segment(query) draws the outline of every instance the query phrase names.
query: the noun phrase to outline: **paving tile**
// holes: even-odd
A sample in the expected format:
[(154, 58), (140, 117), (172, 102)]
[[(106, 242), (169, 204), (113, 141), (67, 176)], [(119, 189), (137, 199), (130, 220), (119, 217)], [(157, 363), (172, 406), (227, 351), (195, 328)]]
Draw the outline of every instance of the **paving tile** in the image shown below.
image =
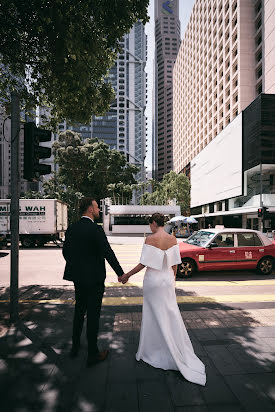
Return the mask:
[(21, 370), (15, 369), (9, 365), (9, 373), (5, 377), (5, 384), (1, 386), (0, 392), (1, 394), (1, 411), (5, 411), (9, 412), (16, 411), (36, 411), (51, 410), (48, 406), (48, 404), (44, 398), (41, 391), (45, 384), (48, 380), (50, 375), (44, 374), (44, 369), (36, 365), (33, 369), (25, 368), (24, 374)]
[(205, 324), (209, 327), (212, 328), (218, 328), (223, 327), (224, 323), (222, 322), (224, 321), (216, 317), (214, 318), (212, 318), (204, 319)]
[[(232, 328), (227, 328), (221, 327), (223, 328), (211, 328), (212, 333), (215, 335), (215, 338), (222, 339), (231, 339), (233, 336), (233, 339), (236, 335), (236, 334)], [(239, 328), (237, 329), (242, 329), (240, 328)], [(241, 333), (240, 330), (239, 333)]]
[(207, 381), (205, 387), (200, 387), (201, 394), (207, 405), (212, 404), (210, 405), (217, 404), (238, 404), (238, 400), (222, 377), (219, 375), (215, 375), (207, 373)]
[(105, 410), (109, 412), (138, 412), (139, 408), (138, 407), (138, 398), (137, 385), (134, 383), (125, 383), (122, 385), (117, 383), (113, 383), (108, 385), (106, 392), (106, 399), (105, 401), (106, 405)]
[(106, 392), (106, 385), (98, 385), (95, 381), (89, 380), (83, 381), (82, 380), (79, 385), (75, 394), (73, 402), (71, 406), (67, 411), (63, 410), (65, 412), (102, 412), (104, 411)]
[(275, 326), (265, 326), (263, 327), (255, 328), (254, 331), (255, 334), (260, 337), (275, 338)]
[(206, 374), (207, 380), (209, 376), (219, 376), (221, 379), (221, 376), (218, 370), (211, 359), (208, 355), (204, 354), (199, 357), (201, 361), (202, 361), (205, 366)]
[(149, 380), (164, 382), (165, 380), (165, 376), (166, 372), (164, 370), (157, 368), (155, 368), (145, 362), (141, 360), (140, 361), (136, 361), (136, 368), (135, 373), (137, 382), (143, 382)]
[(168, 389), (166, 385), (159, 382), (144, 382), (138, 384), (139, 406), (139, 412), (150, 412), (154, 411), (161, 412), (170, 412), (174, 411), (174, 410)]
[(183, 321), (188, 320), (195, 320), (199, 317), (198, 316), (196, 311), (181, 311), (181, 316), (182, 314)]
[(275, 318), (275, 310), (274, 308), (270, 308), (268, 309), (257, 309), (257, 313), (262, 314), (260, 315), (267, 316), (267, 317), (274, 316)]
[(195, 311), (195, 313), (196, 313), (198, 317), (205, 319), (208, 319), (212, 317), (216, 317), (215, 312), (216, 311), (210, 310), (198, 310), (200, 311)]
[(274, 406), (268, 397), (264, 392), (260, 391), (256, 383), (252, 380), (250, 375), (234, 375), (230, 376), (225, 376), (225, 379), (232, 391), (239, 400), (241, 404), (245, 409), (247, 411), (260, 411), (269, 412), (274, 411)]
[(269, 399), (273, 402), (275, 402), (275, 373), (262, 373), (260, 374), (250, 375), (250, 379), (256, 384), (260, 391), (264, 392)]
[(33, 287), (29, 287), (25, 290), (21, 290), (21, 287), (20, 290), (20, 297), (24, 299), (38, 300), (41, 299), (58, 299), (63, 293), (65, 288), (61, 287), (50, 288), (48, 287), (35, 286)]
[(136, 372), (136, 365), (135, 352), (136, 348), (129, 345), (127, 349), (121, 353), (112, 350), (110, 357), (110, 366), (108, 378), (109, 383), (118, 383), (116, 382), (125, 383), (132, 383), (136, 381), (135, 370)]
[(208, 408), (205, 406), (185, 406), (183, 407), (177, 407), (175, 408), (175, 412), (208, 412)]
[(184, 325), (185, 323), (186, 328), (191, 329), (207, 329), (208, 327), (205, 322), (201, 319), (197, 318), (198, 319), (190, 319), (184, 320)]
[(184, 379), (180, 373), (173, 371), (168, 371), (166, 375), (166, 381), (171, 395), (172, 401), (175, 406), (179, 406), (204, 405), (204, 400), (201, 394), (199, 385), (193, 384)]
[(237, 343), (241, 344), (244, 348), (249, 348), (259, 353), (266, 352), (272, 352), (274, 351), (274, 347), (271, 342), (267, 340), (270, 338), (261, 337), (257, 336), (254, 332), (250, 332), (250, 334), (246, 336), (239, 336), (235, 338), (236, 342)]
[(220, 404), (216, 405), (208, 405), (207, 410), (209, 412), (245, 412), (245, 410), (241, 405), (237, 404)]
[(205, 349), (207, 353), (213, 362), (216, 367), (222, 375), (227, 375), (238, 374), (243, 372), (243, 370), (235, 359), (231, 354), (226, 347), (212, 345), (214, 346), (206, 346)]
[(197, 356), (204, 355), (205, 355), (205, 351), (202, 344), (197, 337), (193, 332), (192, 330), (188, 330), (188, 334), (193, 346), (194, 352), (195, 352)]
[(207, 328), (208, 329), (193, 329), (193, 332), (195, 336), (196, 336), (199, 341), (201, 341), (208, 340), (206, 341), (212, 340), (216, 340), (216, 336), (215, 335), (211, 329)]
[[(265, 353), (258, 353), (251, 350), (247, 349), (242, 346), (238, 344), (233, 344), (231, 345), (226, 345), (226, 347), (240, 365), (245, 372), (250, 373), (254, 373), (266, 371), (270, 371), (274, 370), (275, 366), (275, 355), (267, 352)], [(272, 367), (272, 362), (273, 364), (273, 370)]]
[(264, 337), (264, 342), (270, 346), (272, 354), (275, 350), (275, 338), (273, 337)]

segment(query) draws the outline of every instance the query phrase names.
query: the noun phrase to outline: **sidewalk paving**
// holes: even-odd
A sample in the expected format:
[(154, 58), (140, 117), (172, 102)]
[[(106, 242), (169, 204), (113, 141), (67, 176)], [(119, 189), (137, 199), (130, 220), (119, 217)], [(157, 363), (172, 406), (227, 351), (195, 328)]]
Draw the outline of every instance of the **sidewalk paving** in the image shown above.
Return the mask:
[[(263, 309), (240, 309), (228, 304), (213, 303), (209, 304), (201, 303), (180, 305), (181, 312), (196, 353), (205, 364), (207, 373), (207, 385), (203, 387), (189, 383), (177, 371), (165, 371), (154, 368), (141, 361), (136, 363), (135, 356), (138, 343), (141, 318), (141, 305), (102, 306), (102, 312), (99, 339), (100, 348), (110, 348), (110, 354), (107, 361), (88, 369), (85, 366), (87, 346), (84, 333), (82, 339), (82, 346), (78, 359), (70, 360), (69, 355), (74, 296), (72, 287), (45, 287), (33, 286), (20, 289), (20, 296), (26, 303), (20, 303), (20, 322), (15, 326), (9, 327), (7, 323), (8, 311), (8, 289), (0, 288), (0, 385), (1, 401), (0, 408), (2, 412), (56, 411), (77, 412), (216, 412), (260, 411), (275, 411), (275, 308)], [(124, 294), (141, 296), (142, 292), (140, 288), (124, 288)], [(105, 288), (107, 296), (122, 295), (117, 286)], [(39, 304), (38, 300), (48, 301)]]

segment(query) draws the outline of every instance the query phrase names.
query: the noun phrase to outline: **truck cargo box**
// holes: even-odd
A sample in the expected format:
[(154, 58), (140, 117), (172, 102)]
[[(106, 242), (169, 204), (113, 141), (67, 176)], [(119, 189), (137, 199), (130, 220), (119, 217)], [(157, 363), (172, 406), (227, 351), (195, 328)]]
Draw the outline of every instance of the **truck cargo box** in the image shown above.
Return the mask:
[[(63, 238), (68, 225), (67, 210), (67, 204), (57, 199), (20, 199), (19, 204), (19, 233), (21, 242), (28, 246), (27, 240), (31, 240), (30, 245), (36, 243), (41, 245), (50, 240), (59, 239)], [(10, 199), (0, 199), (0, 234), (10, 235)]]

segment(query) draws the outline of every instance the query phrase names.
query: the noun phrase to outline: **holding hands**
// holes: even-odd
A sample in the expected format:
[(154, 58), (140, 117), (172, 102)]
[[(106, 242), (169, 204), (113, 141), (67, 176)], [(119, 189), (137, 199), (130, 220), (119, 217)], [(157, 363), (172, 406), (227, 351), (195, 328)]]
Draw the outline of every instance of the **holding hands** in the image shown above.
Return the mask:
[(118, 281), (122, 283), (123, 284), (127, 283), (128, 280), (130, 276), (128, 273), (124, 273), (123, 275), (118, 278)]
[(128, 279), (133, 275), (137, 273), (142, 270), (145, 266), (143, 264), (139, 263), (139, 264), (127, 273), (125, 273), (121, 276), (118, 279), (118, 281), (124, 284), (127, 283)]

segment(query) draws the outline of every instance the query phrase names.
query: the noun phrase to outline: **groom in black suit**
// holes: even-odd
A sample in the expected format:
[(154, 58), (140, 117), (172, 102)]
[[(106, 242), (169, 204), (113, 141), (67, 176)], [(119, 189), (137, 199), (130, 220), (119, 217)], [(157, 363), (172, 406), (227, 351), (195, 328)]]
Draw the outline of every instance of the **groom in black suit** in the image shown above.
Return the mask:
[(81, 201), (80, 206), (81, 219), (76, 223), (69, 226), (66, 233), (65, 241), (63, 247), (63, 255), (66, 261), (66, 265), (63, 279), (74, 282), (75, 292), (75, 308), (73, 324), (71, 357), (76, 357), (78, 353), (80, 345), (80, 339), (83, 326), (85, 313), (87, 312), (87, 328), (88, 354), (87, 367), (106, 359), (108, 355), (108, 349), (100, 352), (97, 345), (97, 339), (102, 299), (105, 287), (104, 283), (106, 276), (105, 257), (119, 278), (124, 273), (113, 251), (101, 226), (94, 223), (94, 219), (99, 218), (99, 209), (96, 200), (91, 198), (86, 198)]

